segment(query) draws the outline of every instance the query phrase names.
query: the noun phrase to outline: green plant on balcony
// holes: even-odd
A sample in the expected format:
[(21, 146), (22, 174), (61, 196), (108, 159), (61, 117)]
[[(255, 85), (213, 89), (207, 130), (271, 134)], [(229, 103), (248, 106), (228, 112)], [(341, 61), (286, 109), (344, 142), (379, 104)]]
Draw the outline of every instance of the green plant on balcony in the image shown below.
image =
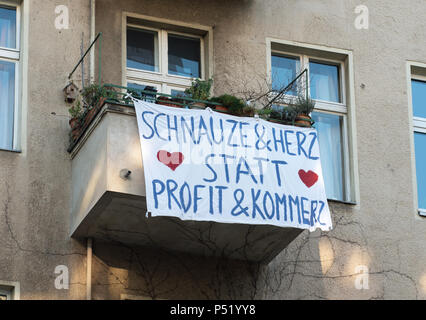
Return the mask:
[(107, 88), (104, 87), (97, 84), (93, 84), (86, 87), (81, 91), (81, 95), (84, 105), (90, 109), (91, 108), (98, 104), (101, 99), (106, 99), (110, 93), (109, 94)]
[(205, 81), (199, 79), (195, 79), (192, 83), (191, 87), (185, 90), (185, 94), (192, 98), (192, 99), (205, 101), (209, 99), (210, 98), (211, 90), (213, 84), (213, 80), (211, 79)]
[(69, 115), (70, 113), (71, 119), (69, 120), (69, 124), (71, 128), (71, 135), (70, 135), (72, 140), (76, 139), (80, 134), (81, 130), (82, 116), (83, 118), (84, 111), (82, 107), (81, 108), (81, 104), (80, 100), (76, 100), (76, 102), (68, 109)]
[(81, 117), (83, 113), (83, 109), (82, 109), (80, 100), (77, 100), (68, 110), (69, 113), (71, 117), (70, 121), (70, 125), (72, 129), (73, 129), (78, 126), (79, 123), (81, 119)]
[(272, 109), (274, 108), (266, 109), (264, 109), (260, 112), (262, 117), (262, 115), (266, 115), (263, 118), (272, 122), (289, 125), (294, 125), (297, 114), (298, 116), (296, 109), (292, 106), (282, 106), (284, 107)]
[[(211, 79), (205, 81), (199, 79), (195, 79), (192, 83), (191, 87), (185, 90), (184, 95), (191, 98), (195, 100), (201, 100), (205, 101), (209, 99), (210, 98), (211, 90), (213, 84), (213, 80)], [(204, 109), (206, 106), (206, 104), (201, 102), (192, 102), (191, 107), (195, 108)]]
[(210, 99), (211, 102), (220, 103), (222, 106), (216, 106), (216, 110), (221, 111), (237, 116), (254, 116), (256, 109), (253, 107), (248, 105), (241, 99), (232, 95), (225, 94), (218, 97), (214, 97)]
[(310, 97), (299, 96), (294, 103), (291, 103), (291, 107), (295, 110), (297, 114), (295, 120), (295, 125), (303, 127), (311, 127), (313, 123), (313, 121), (310, 115), (313, 111), (315, 109), (315, 105), (316, 105), (315, 101), (309, 98)]
[(81, 131), (90, 124), (91, 121), (101, 108), (106, 101), (114, 101), (119, 102), (119, 93), (113, 88), (92, 84), (80, 91), (79, 95), (76, 99), (76, 101), (70, 109), (69, 107), (69, 113), (71, 117), (70, 124), (71, 130), (72, 128), (71, 137), (72, 141), (76, 140), (80, 135)]

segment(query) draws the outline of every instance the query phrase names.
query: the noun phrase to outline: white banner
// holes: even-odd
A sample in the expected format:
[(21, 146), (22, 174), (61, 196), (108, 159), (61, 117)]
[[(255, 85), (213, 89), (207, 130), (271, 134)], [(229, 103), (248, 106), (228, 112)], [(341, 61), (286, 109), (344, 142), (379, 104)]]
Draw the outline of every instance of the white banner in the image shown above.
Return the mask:
[(318, 137), (315, 129), (280, 125), (257, 118), (242, 118), (223, 114), (209, 110), (199, 110), (170, 107), (135, 100), (135, 105), (139, 130), (146, 184), (147, 209), (154, 216), (166, 216), (177, 217), (183, 220), (210, 221), (259, 225), (266, 224), (283, 227), (292, 227), (314, 231), (318, 228), (324, 231), (331, 230), (332, 224), (324, 186), (319, 151)]

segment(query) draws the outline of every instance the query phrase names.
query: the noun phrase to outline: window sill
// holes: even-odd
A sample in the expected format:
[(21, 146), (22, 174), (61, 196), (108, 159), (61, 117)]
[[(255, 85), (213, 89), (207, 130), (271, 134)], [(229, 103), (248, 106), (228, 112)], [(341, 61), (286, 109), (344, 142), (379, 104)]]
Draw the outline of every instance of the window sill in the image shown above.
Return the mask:
[(0, 148), (0, 152), (4, 152), (17, 153), (22, 153), (22, 151), (20, 150), (16, 150), (4, 149)]
[(426, 218), (426, 209), (418, 209), (418, 212), (419, 216)]
[[(329, 202), (337, 203), (342, 204), (350, 205), (354, 206), (358, 204), (356, 202), (348, 201), (339, 200), (333, 199), (328, 199)], [(426, 215), (426, 212), (425, 213)]]

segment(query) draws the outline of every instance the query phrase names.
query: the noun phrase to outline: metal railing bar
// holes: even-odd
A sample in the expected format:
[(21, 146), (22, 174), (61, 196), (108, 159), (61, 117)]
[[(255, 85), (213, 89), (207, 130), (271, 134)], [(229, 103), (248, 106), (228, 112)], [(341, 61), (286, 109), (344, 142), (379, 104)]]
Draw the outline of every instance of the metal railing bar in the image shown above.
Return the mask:
[[(300, 74), (283, 89), (279, 91), (277, 95), (268, 103), (268, 106), (271, 106), (274, 102), (278, 100), (279, 97), (292, 87), (294, 83), (304, 75), (309, 70), (305, 69), (300, 73)], [(306, 88), (306, 98), (310, 97), (309, 96), (308, 89), (308, 85)], [(308, 83), (308, 80), (305, 81)]]
[[(108, 88), (112, 88), (123, 89), (127, 90), (127, 92), (114, 92), (115, 94), (124, 96), (125, 97), (129, 91), (135, 91), (139, 93), (143, 94), (146, 96), (154, 96), (151, 98), (156, 100), (160, 97), (163, 97), (172, 98), (189, 102), (202, 103), (204, 103), (208, 105), (220, 106), (221, 104), (220, 103), (204, 100), (200, 100), (194, 99), (187, 97), (179, 97), (168, 94), (166, 94), (158, 92), (150, 91), (134, 88), (125, 87), (117, 85), (109, 84), (104, 84), (103, 87), (108, 90)], [(171, 103), (178, 105), (179, 105), (179, 102), (171, 101)], [(180, 103), (181, 105), (185, 105), (187, 104)]]
[[(84, 54), (78, 62), (77, 64), (71, 72), (68, 77), (68, 79), (71, 79), (72, 76), (75, 72), (79, 66), (83, 61), (92, 48), (94, 46), (98, 39), (102, 37), (102, 32), (100, 32), (96, 37)], [(100, 44), (99, 51), (99, 80), (100, 82), (100, 78), (101, 56), (101, 46)]]

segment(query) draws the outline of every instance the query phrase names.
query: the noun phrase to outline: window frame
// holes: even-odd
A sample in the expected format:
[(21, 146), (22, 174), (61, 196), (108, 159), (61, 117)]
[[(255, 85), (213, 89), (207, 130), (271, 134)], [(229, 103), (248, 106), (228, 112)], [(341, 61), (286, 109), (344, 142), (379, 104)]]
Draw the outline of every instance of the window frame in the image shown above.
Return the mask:
[(9, 290), (5, 290), (0, 288), (0, 296), (4, 296), (6, 297), (6, 301), (7, 301), (11, 300), (12, 292)]
[[(174, 35), (197, 39), (200, 39), (200, 67), (201, 77), (198, 79), (205, 80), (206, 78), (206, 66), (205, 41), (204, 36), (184, 32), (180, 32), (168, 29), (150, 27), (143, 24), (127, 23), (127, 15), (125, 15), (123, 43), (124, 74), (124, 82), (126, 85), (130, 82), (135, 83), (142, 83), (145, 85), (152, 85), (158, 87), (159, 84), (161, 89), (159, 92), (166, 94), (170, 94), (172, 89), (180, 89), (184, 90), (192, 85), (193, 80), (197, 78), (169, 74), (168, 61), (168, 38), (169, 34)], [(158, 44), (155, 44), (155, 48), (158, 48), (158, 72), (136, 69), (127, 67), (127, 31), (128, 27), (136, 29), (152, 31), (156, 31), (158, 35)]]
[(19, 282), (7, 281), (0, 281), (0, 295), (6, 296), (7, 297), (6, 301), (13, 300), (20, 300), (20, 284)]
[[(347, 62), (351, 64), (352, 56), (350, 52), (344, 52), (349, 58), (349, 62), (303, 53), (298, 53), (282, 50), (272, 49), (272, 43), (290, 45), (297, 49), (304, 49), (308, 48), (302, 44), (297, 45), (293, 42), (290, 42), (271, 39), (267, 39), (268, 63), (268, 74), (270, 83), (272, 84), (272, 56), (273, 54), (291, 58), (299, 58), (300, 64), (300, 71), (307, 69), (308, 79), (308, 93), (311, 97), (310, 86), (311, 86), (310, 67), (310, 61), (320, 63), (337, 66), (339, 71), (339, 93), (341, 101), (340, 103), (315, 99), (316, 105), (314, 112), (326, 113), (341, 116), (343, 120), (342, 129), (342, 137), (343, 175), (343, 199), (336, 199), (330, 198), (327, 200), (338, 202), (353, 204), (357, 204), (359, 201), (358, 180), (354, 177), (357, 170), (355, 163), (354, 149), (357, 143), (353, 141), (353, 120), (348, 118), (354, 114), (349, 114), (348, 101), (350, 86), (352, 86), (353, 80), (350, 76), (346, 74), (346, 67), (352, 66), (346, 66)], [(310, 46), (317, 50), (327, 53), (323, 47), (315, 46)], [(285, 100), (275, 102), (278, 104), (283, 104), (289, 101)], [(296, 97), (289, 95), (288, 100)], [(277, 94), (272, 93), (271, 99)], [(302, 79), (306, 80), (305, 75)], [(353, 100), (351, 105), (354, 105)], [(334, 53), (334, 50), (330, 52)]]
[(415, 147), (414, 137), (416, 133), (426, 134), (426, 118), (420, 117), (415, 117), (413, 113), (414, 107), (412, 103), (412, 81), (417, 81), (426, 82), (426, 75), (420, 75), (416, 74), (411, 71), (411, 64), (410, 66), (409, 89), (409, 97), (410, 101), (409, 102), (411, 118), (412, 118), (412, 141), (413, 165), (414, 177), (415, 185), (414, 189), (415, 195), (415, 208), (417, 208), (418, 214), (423, 217), (426, 217), (426, 208), (419, 208), (418, 189), (417, 173), (416, 164)]
[[(426, 133), (426, 117), (415, 117), (413, 114), (413, 128), (415, 132)], [(426, 76), (416, 75), (417, 74), (413, 74), (411, 75), (410, 84), (412, 80), (413, 81), (420, 81), (426, 83)], [(411, 87), (411, 93), (412, 91), (412, 85)], [(412, 108), (414, 107), (413, 105)]]
[(19, 132), (20, 128), (19, 125), (20, 111), (19, 107), (20, 101), (20, 81), (21, 59), (21, 6), (18, 4), (9, 3), (4, 1), (0, 1), (0, 8), (5, 8), (14, 9), (16, 12), (16, 44), (15, 48), (0, 47), (0, 61), (4, 61), (14, 63), (15, 69), (14, 107), (13, 114), (14, 114), (12, 140), (12, 149), (8, 149), (0, 148), (0, 151), (4, 151), (19, 152), (20, 143), (19, 138)]

